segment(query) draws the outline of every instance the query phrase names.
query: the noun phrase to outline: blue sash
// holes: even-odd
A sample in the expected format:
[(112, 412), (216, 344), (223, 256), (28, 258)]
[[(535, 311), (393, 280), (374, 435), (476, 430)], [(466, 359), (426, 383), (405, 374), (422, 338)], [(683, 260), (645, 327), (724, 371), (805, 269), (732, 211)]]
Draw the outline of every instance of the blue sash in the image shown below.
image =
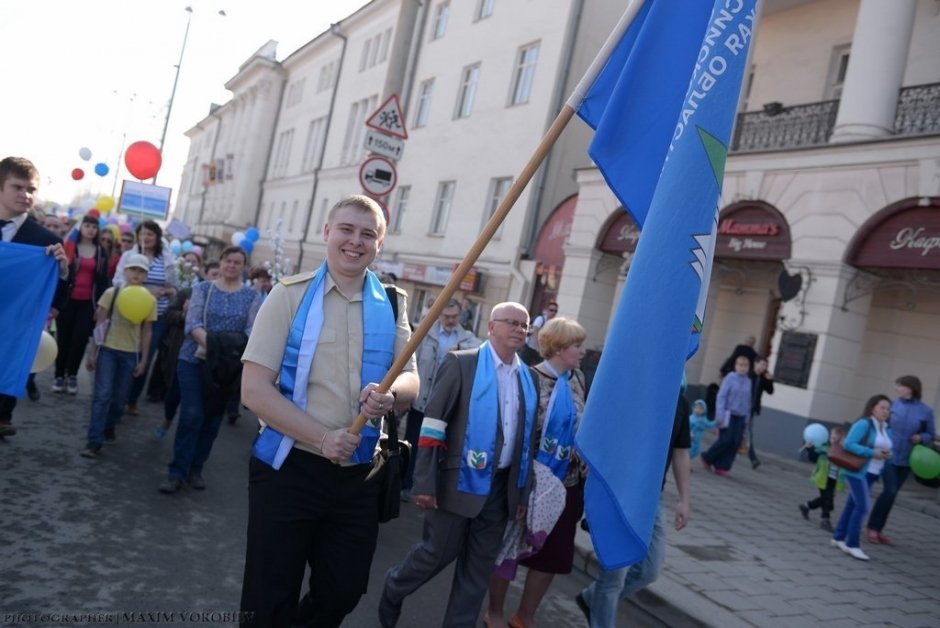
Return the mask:
[(551, 394), (546, 412), (547, 416), (543, 426), (541, 443), (536, 459), (549, 467), (555, 476), (563, 480), (567, 471), (573, 449), (577, 413), (570, 386), (572, 371), (560, 374), (546, 361), (546, 366), (556, 375), (557, 379)]
[[(324, 278), (328, 271), (325, 261), (317, 271), (303, 298), (291, 324), (279, 374), (278, 383), (280, 392), (304, 412), (308, 408), (307, 385), (323, 321)], [(363, 347), (360, 388), (369, 382), (381, 382), (393, 361), (397, 322), (385, 290), (374, 273), (367, 271), (364, 279), (363, 292)], [(276, 469), (280, 468), (294, 444), (294, 438), (283, 435), (268, 424), (256, 439), (253, 451), (254, 456)], [(361, 440), (351, 459), (353, 463), (361, 464), (371, 462), (376, 445), (380, 437), (380, 417), (368, 420), (361, 432)]]
[[(488, 340), (480, 346), (470, 402), (467, 427), (464, 441), (457, 488), (462, 492), (478, 495), (487, 495), (490, 490), (492, 476), (498, 462), (495, 458), (496, 441), (500, 416), (500, 402), (498, 394), (498, 383), (490, 347)], [(529, 464), (529, 451), (531, 444), (531, 435), (537, 404), (537, 392), (527, 366), (521, 363), (518, 370), (523, 390), (523, 402), (525, 406), (525, 426), (517, 488), (525, 488)]]

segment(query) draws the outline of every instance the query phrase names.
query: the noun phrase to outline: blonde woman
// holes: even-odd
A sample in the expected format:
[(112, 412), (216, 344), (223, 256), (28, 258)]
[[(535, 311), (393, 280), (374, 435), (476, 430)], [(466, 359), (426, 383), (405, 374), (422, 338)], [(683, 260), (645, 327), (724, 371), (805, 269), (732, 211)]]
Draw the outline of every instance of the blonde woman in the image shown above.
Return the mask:
[(509, 583), (514, 577), (515, 566), (504, 572), (505, 563), (491, 577), (489, 588), (489, 605), (484, 621), (491, 628), (510, 626), (516, 628), (533, 626), (536, 612), (555, 575), (570, 573), (572, 568), (576, 527), (583, 513), (583, 477), (580, 463), (574, 448), (574, 438), (583, 411), (585, 399), (585, 379), (579, 368), (585, 353), (583, 342), (586, 337), (585, 329), (574, 320), (556, 316), (546, 321), (538, 334), (538, 345), (543, 360), (533, 367), (538, 374), (539, 402), (537, 418), (536, 439), (539, 444), (536, 460), (546, 465), (565, 486), (565, 506), (541, 549), (518, 562), (529, 569), (518, 611), (506, 622), (503, 615), (503, 607)]

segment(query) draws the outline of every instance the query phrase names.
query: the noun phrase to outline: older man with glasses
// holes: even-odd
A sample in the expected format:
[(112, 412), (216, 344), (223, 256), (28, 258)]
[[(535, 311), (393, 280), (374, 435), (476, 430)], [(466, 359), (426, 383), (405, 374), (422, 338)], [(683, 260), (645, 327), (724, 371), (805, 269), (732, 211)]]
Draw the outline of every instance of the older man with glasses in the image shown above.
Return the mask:
[[(428, 400), (418, 443), (413, 489), (415, 504), (426, 512), (423, 540), (413, 547), (403, 563), (388, 571), (378, 610), (381, 626), (395, 626), (405, 599), (456, 559), (457, 564), (443, 625), (454, 628), (475, 626), (509, 517), (524, 518), (533, 475), (534, 433), (538, 398), (534, 377), (516, 353), (525, 343), (529, 315), (521, 304), (509, 302), (494, 306), (488, 326), (488, 340), (479, 348), (448, 353), (441, 365)], [(405, 623), (414, 626), (415, 616)]]

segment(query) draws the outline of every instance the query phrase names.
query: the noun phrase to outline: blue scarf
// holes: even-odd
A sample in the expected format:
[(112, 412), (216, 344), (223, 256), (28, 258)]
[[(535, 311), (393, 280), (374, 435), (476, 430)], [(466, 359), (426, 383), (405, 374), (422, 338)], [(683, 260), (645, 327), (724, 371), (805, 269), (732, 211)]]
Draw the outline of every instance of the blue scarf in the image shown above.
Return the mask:
[[(498, 383), (489, 342), (485, 341), (479, 349), (477, 365), (472, 390), (467, 427), (463, 447), (457, 489), (462, 492), (478, 495), (487, 495), (490, 490), (492, 476), (498, 462), (495, 458), (496, 439), (500, 417), (500, 402), (498, 394)], [(537, 404), (537, 391), (528, 369), (523, 363), (518, 371), (522, 384), (525, 409), (525, 424), (517, 488), (525, 488), (529, 464), (528, 452), (531, 444), (531, 435)]]
[[(279, 375), (279, 391), (305, 413), (307, 408), (307, 385), (323, 321), (324, 279), (328, 271), (325, 261), (317, 271), (303, 298), (291, 324)], [(382, 380), (393, 361), (397, 322), (385, 290), (374, 273), (367, 271), (364, 279), (363, 292), (363, 349), (361, 371), (361, 385)], [(268, 424), (256, 440), (253, 449), (254, 456), (276, 469), (280, 468), (294, 444), (294, 439), (283, 435)], [(361, 440), (351, 459), (354, 464), (370, 463), (380, 435), (380, 417), (368, 420), (361, 432)]]
[(537, 460), (550, 468), (556, 477), (563, 480), (567, 471), (572, 454), (577, 414), (570, 386), (572, 371), (559, 374), (549, 362), (544, 363), (557, 378), (549, 400)]

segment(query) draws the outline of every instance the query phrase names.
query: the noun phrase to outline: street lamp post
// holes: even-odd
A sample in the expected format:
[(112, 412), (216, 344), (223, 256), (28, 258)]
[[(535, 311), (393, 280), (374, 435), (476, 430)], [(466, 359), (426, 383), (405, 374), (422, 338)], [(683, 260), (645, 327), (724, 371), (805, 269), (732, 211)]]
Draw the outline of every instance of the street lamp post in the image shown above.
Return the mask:
[[(186, 6), (185, 10), (188, 14), (187, 21), (182, 44), (178, 63), (176, 65), (176, 70), (164, 124), (162, 131), (159, 145), (159, 149), (162, 154), (173, 105), (182, 63), (185, 51), (189, 33), (193, 11), (192, 6)], [(157, 176), (156, 174), (151, 182), (156, 185)]]

